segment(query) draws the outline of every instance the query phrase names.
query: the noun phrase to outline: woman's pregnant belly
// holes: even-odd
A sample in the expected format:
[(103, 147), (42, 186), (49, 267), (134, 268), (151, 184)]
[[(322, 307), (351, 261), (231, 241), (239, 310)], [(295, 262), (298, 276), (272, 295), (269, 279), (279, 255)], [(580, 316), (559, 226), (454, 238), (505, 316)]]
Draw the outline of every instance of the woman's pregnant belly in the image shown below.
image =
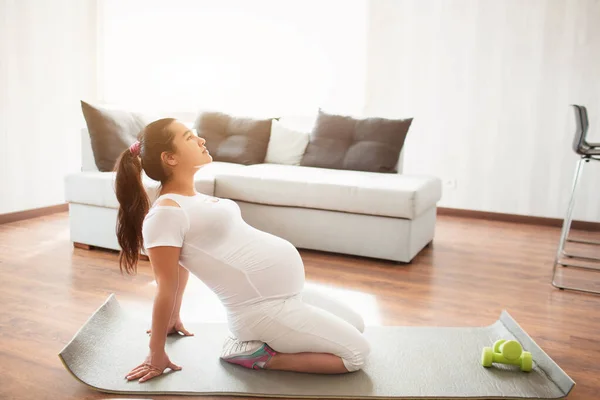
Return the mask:
[(305, 273), (303, 261), (297, 249), (289, 241), (247, 225), (245, 229), (238, 231), (239, 236), (232, 242), (237, 242), (238, 246), (230, 253), (230, 259), (231, 264), (244, 271), (250, 282), (262, 298), (284, 297), (299, 293), (303, 289), (305, 280)]
[(246, 239), (236, 253), (240, 268), (244, 268), (249, 282), (256, 291), (256, 298), (243, 304), (226, 307), (229, 329), (239, 340), (250, 340), (254, 338), (251, 327), (259, 323), (271, 313), (277, 313), (289, 298), (293, 298), (303, 291), (305, 280), (305, 272), (303, 262), (298, 251), (289, 241), (262, 231), (250, 227), (244, 235)]
[(216, 203), (217, 207), (206, 208), (202, 205), (188, 210), (192, 222), (186, 236), (179, 262), (211, 289), (229, 311), (275, 299), (287, 298), (301, 292), (304, 287), (305, 275), (303, 262), (297, 249), (287, 240), (257, 229), (246, 223), (242, 218), (239, 207), (232, 201), (225, 199)]

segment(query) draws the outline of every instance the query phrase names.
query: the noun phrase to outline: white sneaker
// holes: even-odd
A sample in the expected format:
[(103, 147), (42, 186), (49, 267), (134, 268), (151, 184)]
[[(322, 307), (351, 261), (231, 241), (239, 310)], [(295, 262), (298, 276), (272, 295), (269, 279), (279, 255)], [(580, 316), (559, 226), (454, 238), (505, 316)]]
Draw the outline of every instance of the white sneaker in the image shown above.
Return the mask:
[(253, 354), (262, 347), (264, 343), (260, 341), (241, 341), (236, 338), (232, 336), (228, 336), (225, 341), (223, 345), (221, 356), (222, 359), (229, 359), (234, 357), (238, 357), (249, 356)]
[(222, 352), (221, 357), (226, 362), (240, 365), (246, 368), (255, 369), (261, 369), (265, 368), (270, 359), (277, 353), (266, 344), (260, 341), (240, 341), (230, 335), (225, 341)]

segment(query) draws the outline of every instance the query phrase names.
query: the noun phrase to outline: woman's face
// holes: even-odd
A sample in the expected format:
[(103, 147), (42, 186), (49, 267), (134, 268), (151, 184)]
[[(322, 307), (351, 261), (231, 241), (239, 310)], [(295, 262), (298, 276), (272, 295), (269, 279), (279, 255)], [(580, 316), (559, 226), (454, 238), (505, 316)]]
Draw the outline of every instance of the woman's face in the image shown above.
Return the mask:
[(212, 158), (205, 146), (206, 140), (197, 136), (193, 131), (183, 124), (177, 121), (172, 123), (169, 129), (174, 135), (173, 143), (176, 149), (176, 153), (168, 157), (167, 162), (169, 165), (184, 169), (198, 168), (213, 161)]

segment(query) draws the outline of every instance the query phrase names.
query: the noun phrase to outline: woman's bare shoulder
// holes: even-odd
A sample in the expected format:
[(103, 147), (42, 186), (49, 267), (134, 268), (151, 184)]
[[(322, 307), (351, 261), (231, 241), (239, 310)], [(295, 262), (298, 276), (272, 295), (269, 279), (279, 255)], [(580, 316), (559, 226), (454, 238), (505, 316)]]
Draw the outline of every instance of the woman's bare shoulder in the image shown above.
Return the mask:
[(169, 206), (176, 207), (180, 208), (180, 205), (178, 203), (171, 199), (165, 198), (166, 199), (161, 199), (158, 201), (156, 203), (157, 206)]

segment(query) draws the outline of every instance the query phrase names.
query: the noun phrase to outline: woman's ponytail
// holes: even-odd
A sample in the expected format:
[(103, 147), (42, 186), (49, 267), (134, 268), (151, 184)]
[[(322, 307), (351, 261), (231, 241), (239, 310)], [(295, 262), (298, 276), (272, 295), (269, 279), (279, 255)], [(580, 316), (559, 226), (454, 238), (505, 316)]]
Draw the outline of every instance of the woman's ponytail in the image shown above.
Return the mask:
[[(142, 182), (142, 164), (137, 151), (132, 150), (133, 146), (121, 154), (116, 164), (116, 195), (119, 205), (116, 234), (121, 249), (119, 263), (121, 274), (124, 268), (127, 273), (137, 272), (137, 264), (143, 244), (142, 228), (144, 219), (149, 210), (149, 199)], [(135, 149), (139, 149), (139, 143)]]

